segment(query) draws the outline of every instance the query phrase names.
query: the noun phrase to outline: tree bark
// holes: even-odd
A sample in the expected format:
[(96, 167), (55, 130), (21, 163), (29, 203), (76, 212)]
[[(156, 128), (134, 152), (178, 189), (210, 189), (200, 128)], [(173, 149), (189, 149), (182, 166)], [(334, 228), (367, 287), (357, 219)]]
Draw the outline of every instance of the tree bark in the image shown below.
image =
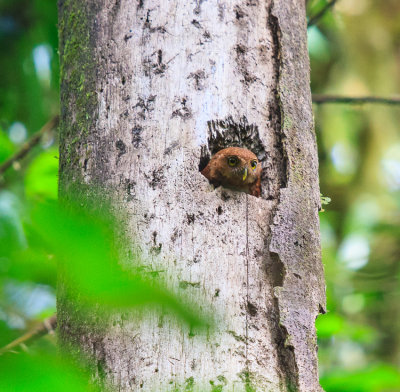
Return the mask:
[[(75, 344), (93, 356), (100, 366), (94, 376), (104, 375), (108, 385), (120, 391), (186, 390), (267, 391), (319, 391), (315, 318), (325, 307), (325, 290), (320, 254), (318, 211), (319, 207), (318, 163), (312, 115), (304, 1), (291, 0), (186, 1), (124, 0), (82, 1), (59, 1), (61, 88), (60, 196), (64, 197), (75, 184), (104, 185), (113, 191), (114, 204), (124, 210), (132, 239), (140, 244), (140, 252), (150, 269), (163, 272), (172, 287), (207, 305), (218, 321), (217, 330), (209, 335), (191, 333), (171, 318), (152, 312), (141, 318), (121, 317), (105, 330), (74, 324), (74, 302), (69, 299), (61, 281), (58, 300), (58, 330), (61, 344), (72, 351)], [(262, 198), (220, 188), (214, 189), (199, 172), (213, 153), (227, 146), (243, 146), (256, 153), (263, 166)]]

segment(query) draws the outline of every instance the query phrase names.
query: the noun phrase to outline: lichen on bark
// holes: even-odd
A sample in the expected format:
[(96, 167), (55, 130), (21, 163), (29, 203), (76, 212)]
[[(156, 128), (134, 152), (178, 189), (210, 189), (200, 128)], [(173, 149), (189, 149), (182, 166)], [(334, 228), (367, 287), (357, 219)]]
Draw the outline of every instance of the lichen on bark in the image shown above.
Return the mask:
[[(95, 122), (97, 114), (96, 76), (97, 78), (96, 65), (93, 60), (95, 53), (94, 37), (95, 31), (93, 23), (96, 7), (93, 2), (79, 2), (71, 0), (60, 0), (58, 4), (59, 10), (59, 36), (61, 100), (60, 145), (63, 150), (60, 155), (60, 186), (68, 186), (72, 182), (81, 181), (82, 153), (87, 150), (89, 134), (94, 131)], [(77, 176), (81, 179), (76, 180)]]

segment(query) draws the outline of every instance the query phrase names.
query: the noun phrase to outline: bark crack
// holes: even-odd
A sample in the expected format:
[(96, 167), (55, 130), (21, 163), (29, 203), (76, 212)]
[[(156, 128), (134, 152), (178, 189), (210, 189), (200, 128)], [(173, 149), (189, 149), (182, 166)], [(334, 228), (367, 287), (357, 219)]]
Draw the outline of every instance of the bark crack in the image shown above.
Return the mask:
[[(277, 148), (281, 155), (281, 165), (278, 171), (279, 185), (277, 201), (272, 211), (270, 224), (271, 230), (271, 237), (269, 240), (269, 245), (271, 243), (272, 233), (272, 227), (277, 216), (281, 199), (281, 190), (287, 187), (288, 177), (288, 159), (284, 141), (285, 136), (282, 124), (283, 112), (282, 102), (279, 91), (281, 76), (281, 32), (278, 18), (273, 14), (274, 5), (274, 1), (272, 0), (268, 8), (268, 23), (273, 40), (273, 53), (274, 67), (277, 84), (277, 88), (273, 104), (276, 117), (275, 124), (275, 133), (277, 141)], [(271, 257), (275, 272), (272, 277), (272, 283), (275, 297), (274, 302), (278, 336), (276, 336), (278, 357), (282, 380), (289, 392), (297, 390), (299, 386), (298, 371), (294, 348), (289, 342), (290, 336), (285, 325), (283, 324), (281, 316), (279, 298), (275, 295), (276, 291), (283, 287), (287, 271), (286, 265), (282, 260), (279, 253), (274, 252), (269, 248)]]

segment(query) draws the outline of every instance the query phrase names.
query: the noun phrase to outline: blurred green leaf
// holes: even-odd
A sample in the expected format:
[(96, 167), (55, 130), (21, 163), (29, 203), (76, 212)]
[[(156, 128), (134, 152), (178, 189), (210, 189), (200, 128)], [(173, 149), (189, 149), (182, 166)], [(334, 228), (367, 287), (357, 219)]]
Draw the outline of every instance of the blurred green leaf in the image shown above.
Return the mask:
[(330, 57), (331, 53), (329, 46), (329, 42), (320, 31), (317, 26), (312, 26), (307, 30), (308, 36), (308, 43), (309, 53), (311, 57), (316, 58), (320, 61), (328, 61)]
[(32, 217), (34, 227), (48, 245), (49, 252), (55, 256), (57, 261), (61, 264), (68, 286), (81, 295), (80, 306), (93, 307), (96, 303), (109, 310), (135, 307), (140, 306), (162, 306), (173, 311), (177, 315), (193, 326), (204, 326), (209, 322), (199, 317), (195, 309), (199, 310), (199, 306), (184, 304), (184, 298), (176, 296), (169, 291), (160, 279), (147, 272), (142, 260), (129, 260), (129, 269), (122, 269), (121, 264), (121, 244), (130, 242), (122, 239), (115, 229), (121, 225), (113, 218), (108, 207), (103, 207), (91, 212), (81, 207), (79, 203), (74, 205), (74, 208), (60, 209), (57, 203), (46, 203), (35, 207)]
[(394, 392), (400, 390), (400, 374), (398, 370), (393, 367), (383, 364), (379, 365), (371, 366), (361, 371), (350, 372), (345, 369), (339, 369), (321, 378), (320, 382), (326, 392), (380, 392), (389, 391)]
[(4, 191), (0, 193), (0, 256), (9, 256), (14, 251), (26, 247), (26, 239), (24, 233), (20, 215), (20, 210), (21, 206), (17, 198), (10, 192)]
[(29, 355), (25, 353), (16, 354), (7, 354), (0, 357), (0, 390), (6, 392), (26, 392), (55, 391), (60, 392), (64, 391), (85, 392), (98, 390), (94, 386), (90, 386), (84, 371), (58, 356), (45, 354), (33, 355)]
[(47, 200), (51, 199), (56, 201), (58, 193), (58, 152), (55, 148), (39, 154), (30, 165), (26, 173), (25, 180), (25, 189), (27, 197), (34, 199), (40, 198)]
[(7, 135), (4, 131), (0, 129), (0, 163), (4, 162), (4, 161), (10, 157), (13, 152), (14, 152), (15, 148), (13, 144), (9, 139)]
[(316, 321), (316, 325), (317, 333), (319, 338), (329, 338), (342, 331), (344, 327), (345, 323), (343, 318), (337, 314), (333, 313), (327, 313), (327, 314), (319, 316)]
[(372, 342), (377, 338), (377, 334), (373, 327), (365, 325), (353, 323), (337, 313), (331, 312), (324, 315), (321, 315), (317, 318), (316, 323), (317, 334), (319, 339), (329, 339), (333, 337), (339, 337), (348, 339), (357, 342), (362, 342), (367, 343)]

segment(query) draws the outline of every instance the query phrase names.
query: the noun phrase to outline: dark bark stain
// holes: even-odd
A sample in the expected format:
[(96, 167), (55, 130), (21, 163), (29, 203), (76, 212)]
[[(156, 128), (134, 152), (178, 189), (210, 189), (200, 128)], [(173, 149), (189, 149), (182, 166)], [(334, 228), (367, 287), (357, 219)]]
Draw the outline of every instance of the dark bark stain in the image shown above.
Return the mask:
[(263, 63), (267, 63), (270, 61), (269, 58), (268, 54), (270, 47), (269, 47), (266, 45), (260, 45), (258, 48), (258, 52), (260, 60)]
[(148, 180), (149, 185), (153, 188), (151, 189), (156, 189), (159, 185), (163, 184), (165, 180), (164, 172), (164, 167), (160, 167), (157, 169), (153, 170), (151, 175), (150, 177), (146, 175), (145, 175)]
[(180, 108), (175, 109), (172, 113), (171, 116), (172, 118), (177, 117), (179, 117), (183, 119), (184, 120), (188, 119), (192, 117), (192, 114), (191, 110), (187, 107), (187, 99), (186, 97), (182, 97), (180, 101)]
[(193, 224), (195, 221), (195, 216), (196, 215), (192, 214), (187, 213), (186, 215), (187, 223), (189, 224)]
[(125, 143), (121, 140), (119, 139), (116, 143), (116, 147), (118, 151), (118, 158), (119, 158), (126, 153), (127, 149)]
[(150, 16), (151, 10), (149, 9), (147, 10), (146, 19), (143, 27), (145, 31), (145, 33), (149, 33), (152, 34), (157, 32), (163, 34), (167, 32), (166, 28), (163, 26), (159, 26), (153, 27), (151, 24)]
[(153, 111), (154, 111), (154, 103), (156, 99), (156, 95), (151, 95), (146, 99), (139, 97), (137, 102), (132, 108), (132, 109), (136, 109), (139, 117), (144, 120), (146, 119), (146, 115)]
[(234, 8), (235, 16), (236, 20), (239, 20), (245, 17), (246, 16), (247, 16), (244, 12), (239, 6), (235, 6)]
[(152, 233), (152, 237), (153, 243), (154, 244), (150, 249), (150, 253), (157, 255), (161, 253), (162, 247), (162, 243), (158, 243), (157, 245), (157, 235), (158, 235), (157, 231), (155, 231)]
[(247, 52), (247, 48), (243, 45), (238, 44), (235, 46), (236, 58), (235, 57), (236, 61), (238, 68), (240, 72), (243, 77), (240, 81), (244, 84), (248, 86), (256, 81), (258, 78), (250, 73), (247, 68), (248, 68), (248, 63), (246, 57)]
[(175, 141), (177, 142), (173, 142), (170, 146), (165, 149), (163, 154), (164, 156), (169, 155), (172, 151), (173, 150), (177, 147), (179, 146), (179, 142)]
[(202, 4), (204, 0), (196, 0), (196, 6), (193, 11), (196, 15), (200, 14), (201, 12), (201, 4)]
[(218, 4), (218, 17), (220, 22), (222, 22), (224, 20), (225, 12), (225, 5), (223, 4)]
[(190, 73), (187, 79), (192, 79), (194, 80), (194, 84), (195, 90), (199, 91), (203, 90), (204, 86), (204, 80), (206, 79), (206, 75), (204, 71), (205, 70), (199, 70), (193, 73)]
[(121, 5), (121, 0), (116, 0), (113, 6), (111, 12), (112, 18), (114, 21), (120, 9)]
[(128, 179), (126, 179), (125, 182), (125, 186), (127, 197), (127, 201), (133, 200), (133, 199), (135, 195), (135, 190), (136, 182), (132, 180)]
[(189, 287), (196, 288), (200, 288), (200, 282), (194, 282), (184, 281), (180, 281), (179, 284), (179, 288), (183, 289), (187, 289)]
[(211, 42), (211, 35), (207, 30), (202, 34), (204, 35), (202, 35), (206, 43), (207, 42)]
[(159, 255), (161, 253), (162, 249), (162, 244), (160, 243), (156, 246), (154, 246), (150, 248), (150, 253), (151, 253), (155, 255)]
[(161, 49), (160, 49), (156, 51), (150, 56), (145, 58), (142, 62), (143, 67), (145, 76), (149, 77), (153, 74), (158, 75), (163, 75), (165, 72), (167, 68), (167, 64), (163, 63), (163, 53)]
[(181, 236), (181, 231), (177, 226), (174, 230), (172, 235), (171, 236), (171, 241), (174, 243), (177, 239), (177, 238)]
[(247, 304), (247, 311), (249, 315), (254, 317), (255, 316), (257, 315), (258, 311), (257, 307), (255, 305), (248, 301)]
[(201, 261), (201, 256), (197, 254), (194, 258), (193, 261), (193, 263), (197, 264), (198, 263)]
[(192, 25), (199, 29), (201, 28), (201, 24), (195, 19), (194, 18), (191, 22)]
[(139, 148), (141, 144), (142, 140), (141, 134), (143, 130), (143, 129), (141, 126), (137, 125), (132, 129), (132, 144), (134, 148)]

